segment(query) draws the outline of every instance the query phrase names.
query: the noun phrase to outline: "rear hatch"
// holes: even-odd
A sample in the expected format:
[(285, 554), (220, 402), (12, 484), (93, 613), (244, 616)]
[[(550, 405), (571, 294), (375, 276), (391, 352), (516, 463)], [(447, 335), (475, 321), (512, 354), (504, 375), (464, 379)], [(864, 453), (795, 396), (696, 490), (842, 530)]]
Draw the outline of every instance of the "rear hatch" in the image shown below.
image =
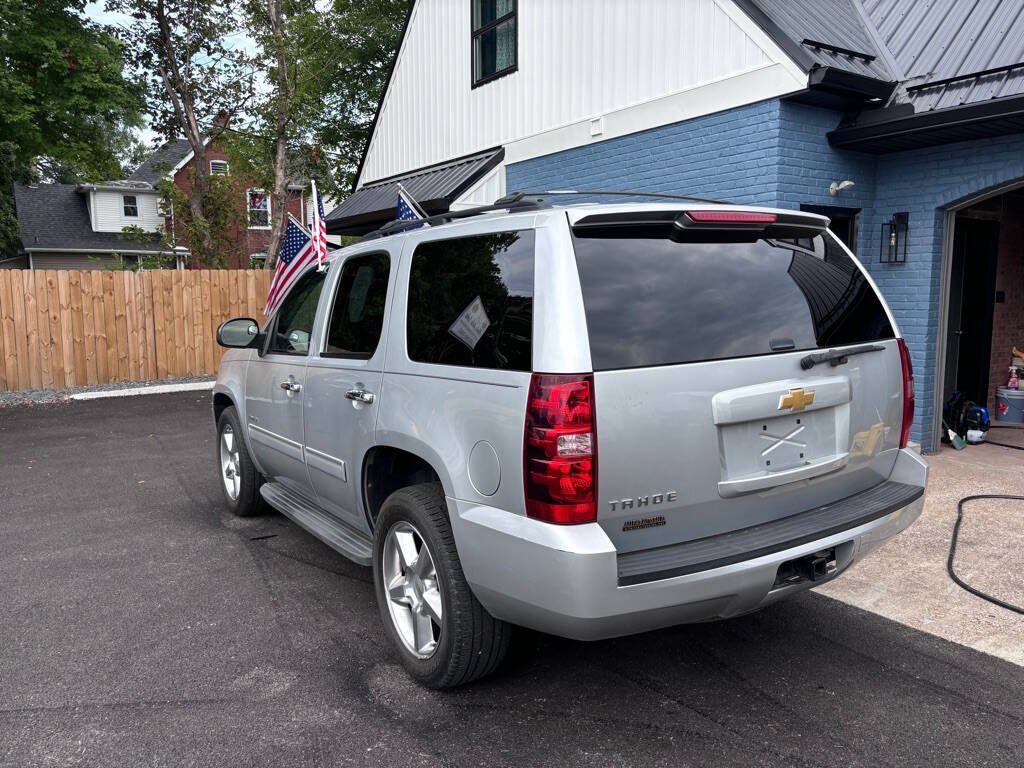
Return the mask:
[(620, 214), (570, 215), (593, 364), (598, 452), (598, 521), (621, 552), (664, 546), (769, 522), (859, 493), (887, 479), (895, 462), (903, 413), (901, 356), (889, 315), (864, 271), (825, 227), (826, 219), (802, 215), (708, 211)]

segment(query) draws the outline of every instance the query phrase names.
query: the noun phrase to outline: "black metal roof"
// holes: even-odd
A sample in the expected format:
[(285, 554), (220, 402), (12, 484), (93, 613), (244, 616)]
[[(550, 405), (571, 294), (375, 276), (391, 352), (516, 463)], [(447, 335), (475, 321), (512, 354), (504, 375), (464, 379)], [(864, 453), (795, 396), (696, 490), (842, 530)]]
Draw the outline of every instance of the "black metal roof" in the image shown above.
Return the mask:
[[(1024, 87), (1024, 0), (763, 0), (735, 0), (795, 62), (809, 72), (809, 90), (792, 98), (842, 109), (860, 108), (859, 114), (851, 114), (828, 136), (832, 146), (882, 153), (1022, 131)], [(880, 87), (872, 93), (872, 81), (888, 80), (895, 86), (887, 96)], [(866, 97), (857, 105), (850, 94)], [(822, 90), (833, 102), (822, 101)]]
[(808, 71), (821, 67), (831, 67), (867, 77), (899, 82), (904, 86), (894, 94), (894, 101), (913, 104), (917, 113), (1024, 93), (1024, 69), (1010, 66), (1024, 62), (1024, 0), (793, 0), (736, 0), (737, 4), (772, 37), (794, 61)]
[(888, 66), (883, 55), (873, 40), (857, 7), (858, 0), (736, 0), (737, 4), (799, 65), (807, 71), (820, 67), (833, 67), (856, 74), (885, 81), (893, 81), (898, 79)]
[(148, 158), (129, 176), (129, 180), (144, 181), (156, 186), (180, 162), (192, 152), (192, 147), (188, 140), (180, 138), (173, 141), (165, 143)]
[(371, 231), (395, 218), (399, 183), (425, 212), (431, 215), (447, 211), (452, 202), (501, 162), (504, 156), (504, 148), (497, 148), (437, 164), (403, 174), (374, 181), (360, 188), (330, 212), (325, 219), (328, 232), (332, 234), (361, 235)]
[(37, 186), (27, 186), (15, 184), (14, 195), (21, 242), (24, 250), (51, 249), (66, 251), (94, 251), (113, 252), (148, 251), (157, 252), (161, 250), (158, 235), (154, 235), (154, 241), (146, 244), (124, 240), (115, 232), (96, 232), (92, 229), (85, 195), (77, 191), (77, 186), (69, 184), (41, 184)]
[(891, 54), (898, 77), (907, 87), (899, 99), (913, 104), (917, 113), (1024, 94), (1024, 69), (1006, 67), (1024, 61), (1024, 0), (880, 0), (853, 0), (862, 6), (880, 41)]

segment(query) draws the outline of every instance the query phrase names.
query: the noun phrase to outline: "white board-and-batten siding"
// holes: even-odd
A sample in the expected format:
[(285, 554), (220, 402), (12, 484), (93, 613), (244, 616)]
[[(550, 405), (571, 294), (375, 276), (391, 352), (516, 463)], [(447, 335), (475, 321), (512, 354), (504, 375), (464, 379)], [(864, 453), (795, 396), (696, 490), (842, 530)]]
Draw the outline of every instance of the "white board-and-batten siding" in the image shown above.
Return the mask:
[(517, 0), (518, 71), (474, 88), (471, 82), (471, 0), (417, 0), (364, 162), (360, 184), (493, 147), (505, 146), (507, 163), (799, 90), (806, 85), (806, 76), (729, 0)]
[[(116, 191), (99, 189), (90, 191), (90, 215), (93, 230), (99, 232), (121, 232), (125, 226), (137, 226), (146, 231), (155, 231), (164, 227), (165, 219), (159, 212), (159, 197), (157, 193), (134, 190)], [(123, 195), (135, 196), (139, 213), (138, 217), (124, 216)]]

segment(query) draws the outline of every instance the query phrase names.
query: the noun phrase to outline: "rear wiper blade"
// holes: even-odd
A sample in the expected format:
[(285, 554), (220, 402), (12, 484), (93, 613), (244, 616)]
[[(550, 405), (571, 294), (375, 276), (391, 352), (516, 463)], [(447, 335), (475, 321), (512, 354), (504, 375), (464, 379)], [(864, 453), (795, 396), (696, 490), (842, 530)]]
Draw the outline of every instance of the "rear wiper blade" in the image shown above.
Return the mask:
[(828, 362), (834, 367), (847, 362), (848, 357), (864, 353), (879, 351), (883, 351), (886, 347), (879, 345), (864, 345), (844, 350), (835, 350), (827, 352), (810, 354), (801, 358), (800, 363), (802, 370), (808, 370), (812, 368), (817, 364)]

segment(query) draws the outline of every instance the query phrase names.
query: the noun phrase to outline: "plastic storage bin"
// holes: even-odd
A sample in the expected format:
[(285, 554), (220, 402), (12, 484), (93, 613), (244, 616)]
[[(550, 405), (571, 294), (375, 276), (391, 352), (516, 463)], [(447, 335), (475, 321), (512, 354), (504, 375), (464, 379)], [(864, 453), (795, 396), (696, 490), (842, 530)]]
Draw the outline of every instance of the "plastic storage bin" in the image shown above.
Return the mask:
[(1024, 424), (1024, 390), (1017, 390), (1001, 387), (996, 390), (994, 417), (998, 421), (1003, 422)]

